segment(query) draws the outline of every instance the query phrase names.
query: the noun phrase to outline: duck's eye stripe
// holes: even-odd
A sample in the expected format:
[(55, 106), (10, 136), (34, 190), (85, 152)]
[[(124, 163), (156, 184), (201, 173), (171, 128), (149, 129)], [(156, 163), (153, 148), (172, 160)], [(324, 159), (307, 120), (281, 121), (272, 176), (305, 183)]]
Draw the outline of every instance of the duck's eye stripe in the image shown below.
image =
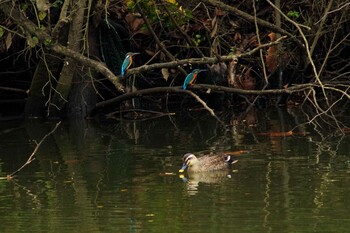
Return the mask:
[(189, 155), (185, 160), (186, 165), (187, 164), (189, 160), (193, 158), (193, 155)]

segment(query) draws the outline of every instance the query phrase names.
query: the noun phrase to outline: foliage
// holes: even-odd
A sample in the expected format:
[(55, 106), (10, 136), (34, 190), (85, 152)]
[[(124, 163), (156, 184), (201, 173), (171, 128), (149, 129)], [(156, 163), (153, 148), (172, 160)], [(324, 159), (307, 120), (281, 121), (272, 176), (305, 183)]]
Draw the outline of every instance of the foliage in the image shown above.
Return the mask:
[[(277, 12), (271, 1), (221, 1), (151, 0), (135, 1), (131, 0), (117, 1), (86, 1), (81, 9), (85, 9), (81, 31), (83, 36), (75, 41), (88, 42), (92, 39), (90, 44), (75, 50), (80, 55), (89, 56), (88, 47), (97, 44), (102, 45), (102, 56), (109, 55), (110, 61), (97, 56), (93, 60), (104, 61), (117, 76), (125, 52), (130, 51), (141, 52), (131, 67), (162, 62), (170, 62), (195, 58), (218, 58), (218, 63), (200, 64), (208, 67), (208, 71), (196, 80), (198, 82), (254, 90), (281, 88), (317, 80), (322, 90), (322, 100), (326, 97), (322, 82), (340, 82), (347, 81), (349, 69), (348, 60), (350, 14), (346, 4), (339, 0), (329, 2), (323, 1), (318, 3), (287, 1), (280, 6), (281, 15)], [(23, 31), (24, 25), (17, 27), (11, 17), (0, 15), (0, 49), (2, 53), (10, 51), (10, 47), (17, 48), (13, 42), (21, 38), (22, 50), (28, 56), (35, 54), (37, 60), (51, 54), (44, 49), (36, 49), (37, 46), (51, 48), (55, 45), (66, 46), (68, 30), (73, 23), (59, 21), (64, 0), (49, 1), (40, 0), (34, 1), (24, 0), (19, 3), (15, 9), (19, 9), (25, 18), (35, 25), (35, 30)], [(185, 75), (198, 65), (183, 65), (185, 66), (163, 67), (133, 71), (152, 78), (136, 79), (135, 84), (138, 89), (175, 85), (182, 85)], [(60, 74), (66, 54), (59, 54), (63, 57), (57, 56), (61, 63), (54, 72), (48, 68), (51, 77), (58, 78), (53, 82), (44, 84), (54, 92), (58, 91), (55, 85), (61, 81), (56, 75)], [(91, 35), (96, 38), (86, 38), (90, 30), (102, 28), (106, 18), (114, 22), (112, 31), (109, 23), (103, 33), (94, 31)], [(244, 54), (254, 50), (258, 51), (236, 61), (220, 60), (223, 56)], [(70, 19), (74, 14), (74, 9), (68, 8), (66, 18)], [(49, 38), (41, 37), (32, 31), (47, 33)], [(56, 35), (52, 38), (49, 36), (58, 34), (66, 38), (56, 42)], [(102, 99), (107, 99), (97, 86), (96, 91)], [(262, 44), (273, 42), (274, 46), (261, 48)], [(287, 36), (288, 40), (279, 41), (280, 36)], [(94, 67), (83, 62), (84, 67)], [(338, 90), (336, 98), (343, 94)], [(59, 30), (52, 33), (53, 27)]]
[(292, 10), (293, 11), (289, 11), (287, 14), (287, 16), (294, 19), (298, 19), (300, 16), (300, 12)]
[(176, 0), (166, 0), (158, 4), (155, 3), (155, 1), (151, 0), (138, 1), (128, 0), (127, 5), (128, 9), (132, 12), (137, 12), (136, 8), (136, 4), (140, 4), (145, 13), (152, 24), (155, 23), (160, 23), (165, 27), (170, 29), (174, 29), (176, 28), (174, 24), (167, 13), (164, 9), (165, 6), (171, 13), (171, 17), (173, 17), (179, 25), (185, 25), (189, 20), (194, 19), (190, 11), (184, 9), (180, 6)]

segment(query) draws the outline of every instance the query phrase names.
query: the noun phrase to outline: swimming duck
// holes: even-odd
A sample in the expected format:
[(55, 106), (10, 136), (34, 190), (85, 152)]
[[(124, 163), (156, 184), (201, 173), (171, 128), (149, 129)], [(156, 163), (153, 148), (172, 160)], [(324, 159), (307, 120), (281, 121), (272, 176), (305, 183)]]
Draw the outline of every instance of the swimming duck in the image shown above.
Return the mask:
[(205, 155), (198, 158), (193, 154), (191, 153), (186, 153), (183, 157), (183, 165), (179, 172), (184, 172), (187, 167), (189, 173), (196, 172), (200, 172), (215, 171), (219, 170), (228, 169), (230, 165), (235, 163), (239, 161), (238, 160), (234, 160), (230, 155), (225, 154)]

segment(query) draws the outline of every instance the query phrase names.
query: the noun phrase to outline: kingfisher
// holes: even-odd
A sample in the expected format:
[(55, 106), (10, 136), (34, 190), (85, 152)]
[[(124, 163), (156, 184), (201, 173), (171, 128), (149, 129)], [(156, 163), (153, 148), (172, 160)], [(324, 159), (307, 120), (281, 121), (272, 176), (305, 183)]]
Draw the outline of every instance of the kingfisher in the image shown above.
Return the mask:
[(187, 75), (183, 84), (183, 89), (186, 90), (188, 84), (189, 85), (190, 85), (194, 83), (197, 77), (198, 73), (199, 73), (203, 71), (207, 71), (204, 69), (194, 69), (191, 73)]
[(131, 65), (133, 61), (133, 56), (141, 53), (136, 53), (128, 52), (126, 55), (126, 56), (122, 64), (121, 70), (121, 74), (123, 78), (124, 76), (126, 71)]

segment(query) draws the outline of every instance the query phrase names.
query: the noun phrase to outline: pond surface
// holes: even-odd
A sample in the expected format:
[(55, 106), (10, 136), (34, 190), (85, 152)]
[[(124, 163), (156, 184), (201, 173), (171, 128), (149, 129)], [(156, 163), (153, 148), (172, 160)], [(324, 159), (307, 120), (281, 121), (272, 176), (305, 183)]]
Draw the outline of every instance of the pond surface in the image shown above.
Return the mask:
[[(205, 112), (191, 115), (181, 114), (142, 121), (113, 120), (100, 122), (95, 120), (74, 122), (70, 121), (62, 122), (58, 129), (44, 141), (35, 155), (36, 159), (23, 169), (11, 180), (0, 179), (0, 198), (1, 232), (348, 232), (350, 227), (350, 141), (348, 135), (336, 135), (335, 130), (323, 133), (314, 125), (297, 126), (306, 119), (295, 113), (274, 110), (267, 113), (253, 111), (243, 117), (226, 114), (220, 116), (231, 126), (224, 127)], [(0, 176), (5, 177), (24, 164), (40, 140), (55, 126), (56, 122), (33, 121), (0, 123)], [(230, 152), (235, 153), (239, 161), (228, 171), (188, 177), (187, 172), (183, 178), (178, 172), (182, 164), (183, 153), (192, 152), (204, 153), (209, 151)], [(285, 133), (293, 128), (293, 134)]]

